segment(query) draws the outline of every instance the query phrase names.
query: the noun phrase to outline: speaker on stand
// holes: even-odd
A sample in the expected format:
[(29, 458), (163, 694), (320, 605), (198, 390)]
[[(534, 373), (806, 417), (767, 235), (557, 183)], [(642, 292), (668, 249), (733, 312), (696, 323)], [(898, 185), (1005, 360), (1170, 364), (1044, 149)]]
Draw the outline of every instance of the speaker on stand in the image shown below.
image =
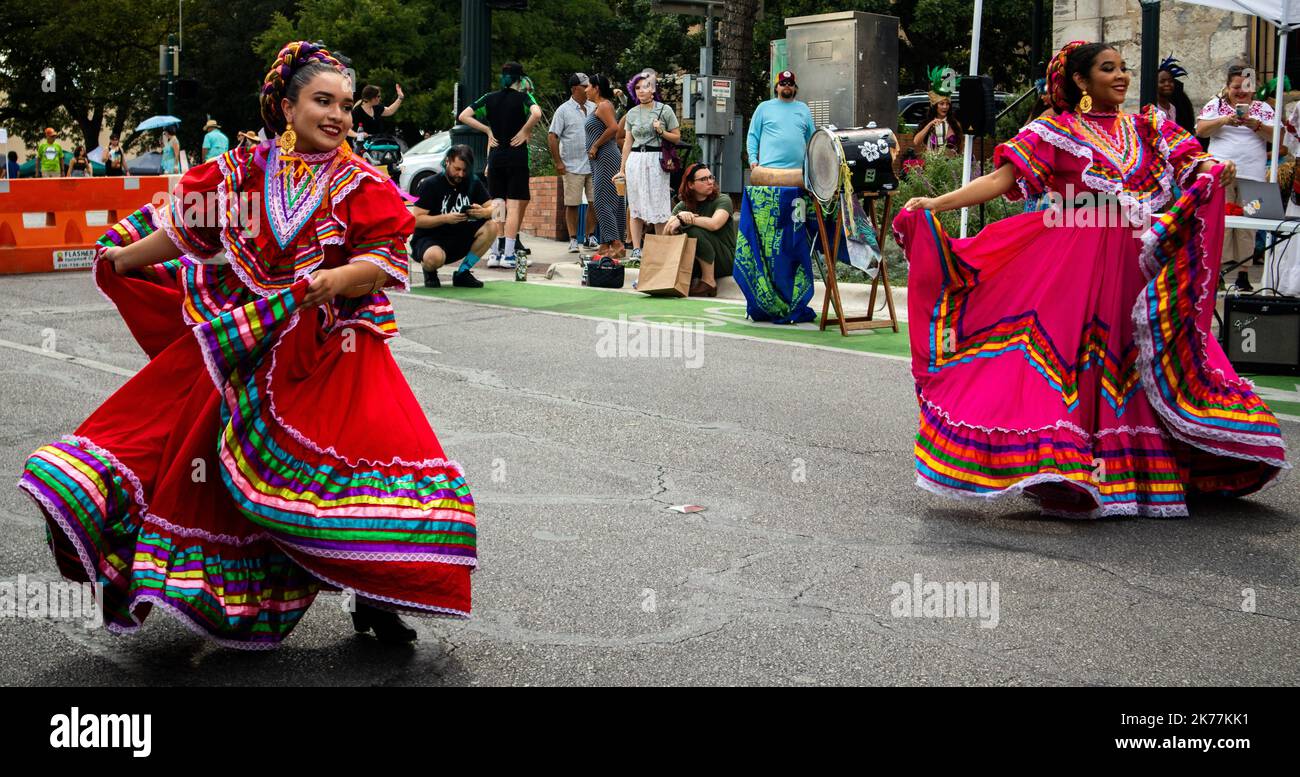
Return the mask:
[[(978, 137), (980, 142), (978, 160), (982, 173), (986, 150), (984, 143), (986, 136), (995, 132), (996, 126), (996, 105), (993, 80), (989, 75), (962, 76), (959, 84), (957, 118), (967, 134)], [(980, 203), (980, 217), (981, 229), (985, 222), (984, 203)]]

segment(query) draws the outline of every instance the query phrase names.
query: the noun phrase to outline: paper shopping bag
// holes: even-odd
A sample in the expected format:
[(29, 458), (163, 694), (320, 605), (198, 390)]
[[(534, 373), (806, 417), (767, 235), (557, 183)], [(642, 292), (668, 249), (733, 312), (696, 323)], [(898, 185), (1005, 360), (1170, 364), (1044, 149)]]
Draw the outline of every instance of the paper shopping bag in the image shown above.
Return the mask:
[(697, 241), (682, 234), (674, 235), (645, 235), (637, 288), (641, 292), (654, 296), (685, 297), (689, 291)]

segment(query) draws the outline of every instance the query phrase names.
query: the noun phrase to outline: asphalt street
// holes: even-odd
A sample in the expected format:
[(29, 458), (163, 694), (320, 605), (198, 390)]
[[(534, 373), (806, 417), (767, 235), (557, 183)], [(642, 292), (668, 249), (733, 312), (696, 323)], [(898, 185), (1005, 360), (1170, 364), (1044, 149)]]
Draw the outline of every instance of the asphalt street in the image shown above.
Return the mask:
[[(449, 455), (464, 465), (478, 505), (480, 566), (475, 576), (473, 620), (409, 619), (421, 633), (415, 647), (391, 649), (354, 635), (338, 594), (322, 595), (290, 638), (276, 652), (248, 653), (216, 647), (156, 610), (139, 633), (125, 637), (49, 619), (0, 618), (0, 683), (7, 685), (399, 685), (802, 684), (1105, 685), (1295, 684), (1300, 681), (1300, 489), (1294, 477), (1250, 499), (1194, 503), (1191, 519), (1078, 521), (1040, 518), (1030, 501), (956, 504), (915, 489), (911, 451), (917, 409), (906, 361), (731, 337), (703, 337), (699, 358), (618, 356), (600, 348), (608, 323), (397, 294), (400, 337), (393, 350)], [(0, 277), (0, 468), (11, 484), (0, 491), (0, 581), (56, 579), (37, 508), (12, 485), (31, 450), (70, 431), (146, 360), (116, 313), (81, 274)], [(997, 583), (998, 621), (967, 617), (899, 617), (894, 586), (923, 580)], [(704, 512), (678, 513), (669, 507), (701, 504)], [(1294, 451), (1300, 426), (1285, 422)]]

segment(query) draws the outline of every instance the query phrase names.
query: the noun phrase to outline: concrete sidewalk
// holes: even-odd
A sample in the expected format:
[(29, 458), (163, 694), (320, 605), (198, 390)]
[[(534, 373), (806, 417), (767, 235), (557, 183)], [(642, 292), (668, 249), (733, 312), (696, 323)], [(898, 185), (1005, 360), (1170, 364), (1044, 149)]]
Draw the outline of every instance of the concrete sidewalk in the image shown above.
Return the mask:
[[(593, 252), (585, 248), (580, 254), (568, 253), (568, 242), (549, 240), (524, 233), (524, 243), (530, 251), (528, 282), (533, 283), (574, 286), (581, 286), (582, 269), (579, 263), (579, 256), (590, 256)], [(840, 294), (848, 315), (863, 315), (867, 311), (871, 288), (869, 284), (840, 282)], [(719, 279), (717, 300), (744, 303), (744, 296), (733, 277)], [(514, 271), (496, 268), (487, 268), (485, 260), (474, 268), (474, 273), (483, 281), (513, 280)], [(907, 320), (907, 288), (895, 285), (893, 292), (896, 313), (900, 322)], [(819, 277), (814, 285), (814, 297), (809, 304), (820, 316), (825, 288)], [(639, 269), (627, 267), (623, 292), (637, 294), (632, 284), (639, 278)], [(882, 287), (876, 301), (876, 318), (888, 318)], [(546, 269), (540, 265), (548, 265), (554, 268), (551, 278), (545, 278)], [(443, 269), (442, 280), (447, 282), (450, 270)], [(422, 282), (413, 277), (413, 283)]]

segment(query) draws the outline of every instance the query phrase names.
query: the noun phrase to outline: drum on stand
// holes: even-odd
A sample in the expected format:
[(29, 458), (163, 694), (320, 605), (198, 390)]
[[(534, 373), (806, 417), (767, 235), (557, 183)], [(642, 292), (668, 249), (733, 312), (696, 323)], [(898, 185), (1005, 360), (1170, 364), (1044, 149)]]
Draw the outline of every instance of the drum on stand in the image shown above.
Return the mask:
[[(881, 198), (885, 201), (883, 222), (888, 221), (893, 192), (899, 187), (893, 164), (899, 144), (891, 130), (875, 128), (840, 129), (831, 126), (818, 129), (809, 141), (805, 157), (804, 184), (816, 201), (813, 208), (817, 218), (822, 247), (827, 260), (823, 271), (826, 287), (822, 309), (820, 327), (823, 332), (828, 324), (838, 324), (843, 336), (854, 330), (890, 327), (897, 333), (899, 328), (884, 256), (884, 235), (888, 234), (888, 223), (883, 230), (877, 225), (874, 203), (869, 211), (873, 228), (881, 235), (879, 272), (872, 279), (868, 313), (864, 316), (847, 316), (844, 311), (836, 277), (836, 263), (845, 233), (845, 218), (852, 218), (850, 201), (858, 195)], [(889, 320), (873, 320), (878, 287), (883, 282)], [(834, 241), (828, 240), (825, 212), (835, 209)], [(835, 318), (827, 316), (833, 303)]]
[(805, 187), (824, 203), (828, 202), (838, 194), (841, 184), (841, 165), (847, 165), (849, 172), (851, 193), (877, 194), (897, 190), (898, 182), (893, 169), (893, 162), (898, 150), (898, 141), (891, 130), (875, 128), (859, 128), (839, 129), (832, 126), (817, 130), (808, 143), (805, 167)]

